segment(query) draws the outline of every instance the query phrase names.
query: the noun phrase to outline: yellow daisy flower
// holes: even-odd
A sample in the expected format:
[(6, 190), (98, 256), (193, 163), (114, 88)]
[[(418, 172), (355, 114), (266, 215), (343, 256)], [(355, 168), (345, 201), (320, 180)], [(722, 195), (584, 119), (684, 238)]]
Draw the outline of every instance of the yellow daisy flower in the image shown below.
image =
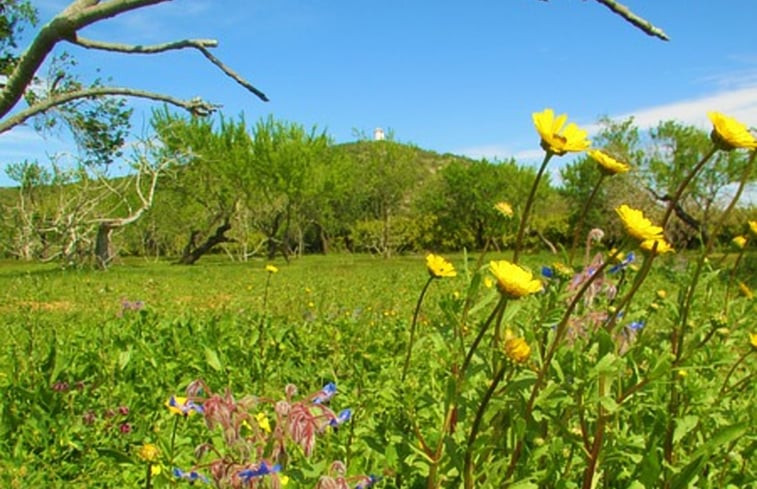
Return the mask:
[(724, 150), (729, 151), (736, 148), (757, 148), (757, 139), (753, 136), (745, 125), (735, 119), (718, 112), (708, 112), (708, 116), (714, 126), (711, 134), (711, 138), (717, 147)]
[(732, 239), (732, 243), (737, 247), (741, 249), (742, 249), (746, 246), (747, 240), (746, 236), (740, 235), (741, 236), (737, 236)]
[(757, 236), (757, 221), (749, 221), (748, 223), (750, 230), (753, 235)]
[(439, 278), (454, 277), (457, 275), (453, 265), (441, 256), (433, 254), (428, 254), (426, 257), (426, 264), (429, 274), (434, 278)]
[(674, 251), (674, 248), (664, 239), (649, 239), (641, 242), (640, 246), (643, 250), (651, 252), (655, 242), (657, 245), (655, 252), (655, 254), (662, 254)]
[(273, 274), (278, 272), (279, 270), (277, 267), (271, 264), (267, 264), (265, 268), (266, 272)]
[(746, 298), (750, 300), (754, 298), (754, 294), (752, 290), (744, 283), (740, 281), (739, 280), (738, 285), (738, 286), (741, 292)]
[(750, 343), (753, 348), (757, 349), (757, 333), (750, 333)]
[(260, 412), (255, 415), (255, 419), (259, 427), (264, 431), (271, 434), (271, 427), (268, 418), (264, 412)]
[(643, 241), (648, 240), (663, 239), (661, 227), (653, 225), (651, 221), (644, 217), (643, 212), (632, 208), (625, 204), (615, 209), (629, 235), (639, 240)]
[(528, 360), (531, 350), (526, 341), (522, 338), (510, 338), (505, 341), (505, 354), (513, 361), (519, 363), (524, 363)]
[(541, 146), (545, 151), (553, 153), (559, 156), (566, 154), (568, 152), (578, 152), (586, 150), (591, 144), (587, 137), (587, 132), (579, 128), (573, 122), (563, 128), (568, 116), (564, 113), (556, 118), (552, 109), (547, 108), (542, 112), (533, 113), (532, 117), (535, 127), (541, 138)]
[(613, 175), (628, 172), (631, 167), (627, 164), (622, 162), (599, 150), (589, 150), (587, 154), (598, 163), (600, 170), (607, 175)]
[(510, 204), (506, 202), (502, 201), (503, 202), (499, 202), (494, 206), (497, 211), (505, 217), (512, 217), (514, 213), (512, 208)]
[(515, 299), (538, 292), (542, 290), (542, 283), (538, 280), (534, 280), (531, 272), (517, 265), (505, 260), (499, 261), (490, 261), (490, 269), (497, 281), (497, 285), (500, 293), (510, 298)]
[(139, 458), (145, 461), (150, 463), (154, 462), (158, 459), (159, 455), (159, 450), (157, 446), (151, 443), (145, 443), (137, 449), (137, 454)]

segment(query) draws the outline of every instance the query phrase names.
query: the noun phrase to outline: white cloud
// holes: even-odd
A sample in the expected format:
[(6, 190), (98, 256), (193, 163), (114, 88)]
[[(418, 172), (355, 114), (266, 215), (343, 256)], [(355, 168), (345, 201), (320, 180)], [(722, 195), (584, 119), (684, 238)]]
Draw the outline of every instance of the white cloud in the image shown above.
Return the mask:
[[(632, 116), (636, 125), (642, 129), (654, 128), (660, 121), (675, 120), (707, 129), (711, 124), (707, 116), (707, 111), (718, 111), (735, 118), (749, 126), (757, 126), (757, 86), (751, 86), (717, 93), (699, 98), (679, 101), (650, 107), (642, 108), (623, 114), (610, 116), (614, 119), (625, 119)], [(599, 128), (599, 124), (593, 124), (585, 127), (591, 134), (596, 133)]]

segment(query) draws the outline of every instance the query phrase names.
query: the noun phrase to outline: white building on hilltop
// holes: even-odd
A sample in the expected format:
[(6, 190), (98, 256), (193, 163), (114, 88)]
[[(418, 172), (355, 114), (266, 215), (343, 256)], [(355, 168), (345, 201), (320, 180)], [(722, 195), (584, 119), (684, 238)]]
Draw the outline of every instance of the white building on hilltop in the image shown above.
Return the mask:
[(374, 140), (376, 141), (385, 140), (385, 134), (383, 129), (379, 127), (379, 128), (374, 129), (373, 134)]

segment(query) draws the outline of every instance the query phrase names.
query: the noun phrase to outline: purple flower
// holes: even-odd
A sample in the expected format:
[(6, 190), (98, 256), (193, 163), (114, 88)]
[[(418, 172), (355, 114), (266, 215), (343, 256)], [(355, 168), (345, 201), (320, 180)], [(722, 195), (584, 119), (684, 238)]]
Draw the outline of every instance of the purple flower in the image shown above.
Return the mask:
[(185, 472), (180, 469), (175, 467), (172, 472), (175, 477), (180, 479), (184, 479), (192, 483), (193, 483), (199, 480), (207, 484), (209, 481), (207, 477), (193, 470), (188, 472)]
[(317, 393), (313, 397), (312, 403), (317, 404), (322, 404), (327, 402), (336, 394), (337, 388), (334, 382), (329, 382)]
[(253, 478), (262, 476), (278, 472), (281, 470), (280, 464), (270, 465), (263, 460), (256, 469), (246, 469), (241, 471), (237, 473), (238, 476), (243, 482), (248, 483)]

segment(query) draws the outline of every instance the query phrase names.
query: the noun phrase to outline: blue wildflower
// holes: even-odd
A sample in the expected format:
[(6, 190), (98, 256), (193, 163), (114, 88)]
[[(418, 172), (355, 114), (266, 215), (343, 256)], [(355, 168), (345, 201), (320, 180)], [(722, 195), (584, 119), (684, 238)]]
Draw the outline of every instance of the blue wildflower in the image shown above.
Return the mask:
[(175, 467), (172, 472), (175, 477), (180, 479), (184, 479), (192, 483), (199, 481), (206, 483), (210, 483), (209, 482), (208, 478), (194, 470), (186, 472), (180, 469)]
[(374, 475), (371, 475), (365, 478), (356, 485), (354, 489), (366, 489), (376, 483), (379, 479), (380, 478)]
[(270, 465), (263, 460), (256, 469), (246, 469), (238, 472), (238, 476), (242, 481), (246, 483), (250, 482), (253, 478), (262, 476), (267, 475), (278, 472), (282, 469), (280, 464)]
[(644, 327), (645, 323), (644, 321), (640, 320), (641, 321), (636, 321), (632, 322), (627, 326), (630, 330), (634, 331), (638, 331), (642, 329)]
[(337, 416), (337, 417), (329, 421), (329, 425), (336, 428), (348, 421), (351, 417), (351, 409), (343, 409)]
[(635, 259), (635, 255), (633, 252), (629, 252), (621, 262), (615, 265), (609, 269), (609, 273), (616, 273), (628, 267)]
[(166, 405), (171, 412), (175, 414), (180, 414), (186, 416), (190, 414), (194, 411), (203, 415), (204, 411), (203, 406), (183, 397), (172, 396), (166, 404)]
[(547, 278), (552, 278), (555, 276), (555, 272), (553, 268), (546, 266), (542, 266), (541, 271), (542, 276), (546, 277)]
[(332, 382), (328, 382), (319, 392), (315, 394), (312, 402), (315, 404), (320, 404), (328, 402), (336, 393), (337, 389), (336, 384)]

